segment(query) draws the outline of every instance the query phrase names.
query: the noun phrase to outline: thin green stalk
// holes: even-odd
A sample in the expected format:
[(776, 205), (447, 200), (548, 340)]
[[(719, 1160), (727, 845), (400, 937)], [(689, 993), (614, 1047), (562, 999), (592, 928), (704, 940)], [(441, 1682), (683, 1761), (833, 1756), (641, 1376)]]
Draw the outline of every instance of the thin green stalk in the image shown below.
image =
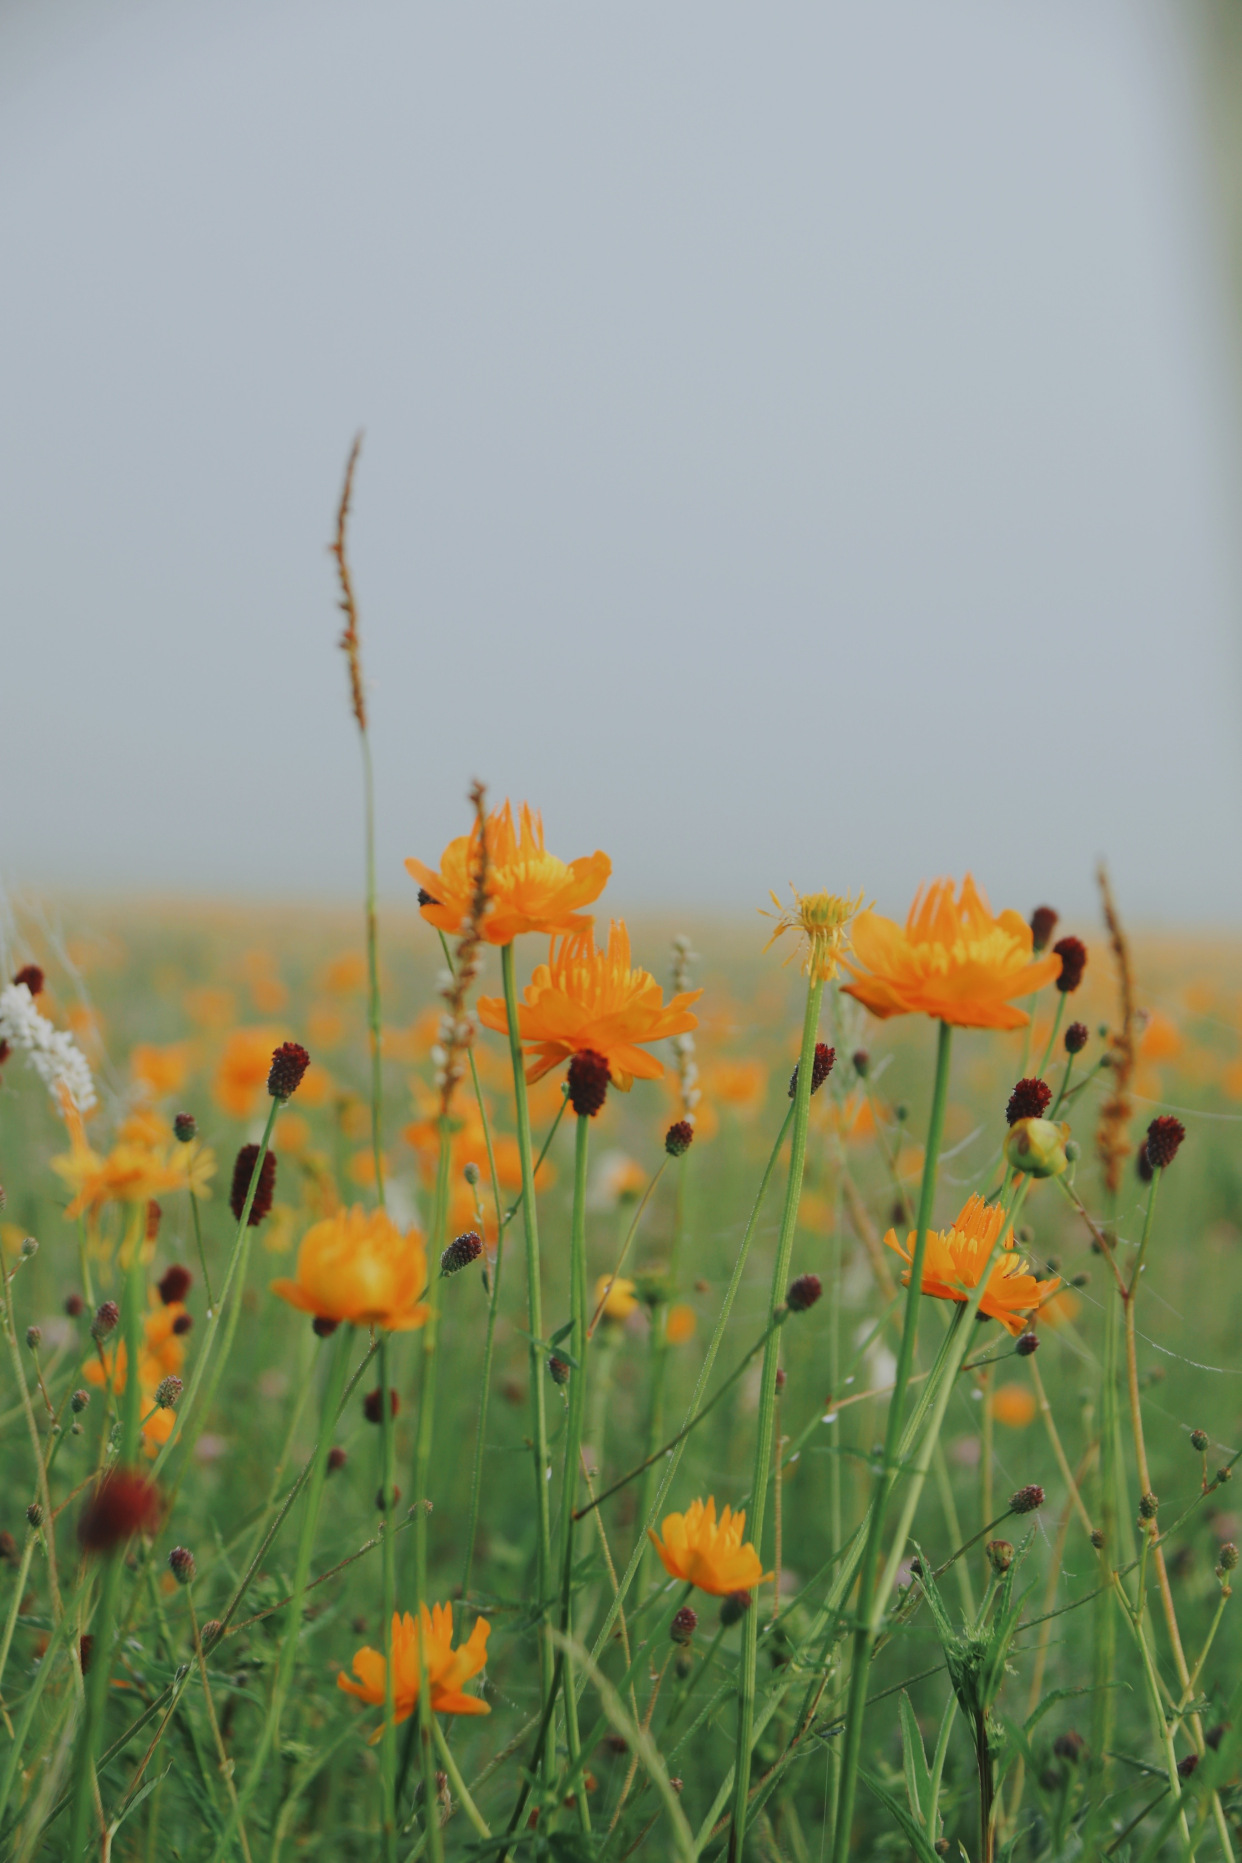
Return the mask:
[[(576, 1124), (574, 1186), (571, 1231), (571, 1351), (575, 1364), (570, 1376), (561, 1509), (561, 1571), (560, 1632), (564, 1638), (565, 1661), (563, 1667), (566, 1741), (572, 1768), (578, 1765), (580, 1751), (573, 1643), (573, 1551), (575, 1508), (581, 1459), (581, 1448), (586, 1389), (587, 1318), (587, 1280), (585, 1223), (590, 1116), (578, 1113)], [(582, 1831), (589, 1832), (591, 1823), (586, 1791), (575, 1792), (575, 1808)]]
[[(781, 1228), (769, 1294), (769, 1327), (784, 1300), (801, 1195), (818, 1028), (824, 979), (814, 971), (808, 985), (796, 1086), (790, 1158)], [(730, 1863), (740, 1863), (744, 1849), (749, 1793), (757, 1657), (758, 1609), (752, 1608), (743, 1619), (739, 1677), (739, 1692), (733, 1816), (729, 1848)], [(771, 1330), (767, 1340), (762, 1366), (754, 1470), (751, 1486), (750, 1536), (754, 1545), (761, 1553), (769, 1471), (772, 1463), (780, 1331)]]
[(191, 1186), (188, 1191), (197, 1250), (204, 1281), (207, 1304), (207, 1315), (209, 1319), (214, 1312), (215, 1304), (211, 1289), (210, 1279), (202, 1233), (200, 1208), (196, 1192)]
[(448, 1779), (451, 1790), (455, 1792), (465, 1815), (479, 1837), (490, 1840), (491, 1831), (480, 1813), (462, 1777), (451, 1749), (438, 1720), (433, 1720), (433, 1731), (436, 1748)]
[(221, 1863), (232, 1847), (234, 1835), (266, 1773), (268, 1757), (279, 1742), (280, 1726), (293, 1675), (302, 1623), (305, 1595), (327, 1471), (327, 1458), (347, 1376), (352, 1327), (341, 1327), (330, 1349), (328, 1378), (315, 1450), (309, 1468), (306, 1498), (295, 1557), (294, 1577), (273, 1687), (263, 1728), (242, 1790), (233, 1803), (223, 1834), (212, 1853), (211, 1863)]
[[(415, 1718), (424, 1795), (424, 1818), (428, 1850), (434, 1863), (441, 1863), (443, 1841), (436, 1809), (435, 1766), (432, 1733), (434, 1720), (427, 1675), (425, 1642), (422, 1632), (422, 1610), (431, 1606), (428, 1594), (429, 1480), (434, 1439), (434, 1419), (439, 1336), (439, 1313), (437, 1283), (433, 1281), (428, 1301), (429, 1313), (422, 1331), (419, 1413), (414, 1473), (415, 1539), (415, 1618), (420, 1628), (417, 1643), (419, 1687)], [(442, 1249), (448, 1206), (448, 1177), (451, 1154), (451, 1136), (447, 1119), (442, 1117), (434, 1204), (430, 1238), (433, 1261)]]
[(1047, 1068), (1063, 1018), (1067, 999), (1066, 993), (1058, 991), (1058, 1000), (1051, 1031), (1038, 1070), (1038, 1075), (1042, 1078)]
[(385, 1863), (397, 1863), (396, 1791), (395, 1652), (393, 1644), (393, 1621), (396, 1605), (395, 1549), (394, 1530), (395, 1452), (390, 1377), (390, 1338), (384, 1333), (379, 1342), (379, 1366), (381, 1418), (381, 1491), (383, 1495), (382, 1588), (381, 1645), (386, 1654), (384, 1718), (381, 1737), (382, 1826)]
[(366, 896), (365, 913), (368, 972), (368, 1019), (371, 1066), (371, 1130), (377, 1200), (381, 1209), (386, 1208), (382, 1144), (382, 1032), (378, 951), (373, 767), (369, 736), (365, 725), (360, 725), (360, 736), (363, 767), (366, 864)]
[(875, 1638), (872, 1622), (876, 1603), (878, 1571), (887, 1501), (898, 1471), (898, 1451), (903, 1425), (906, 1389), (914, 1361), (924, 1258), (934, 1202), (937, 1164), (942, 1138), (950, 1072), (951, 1026), (939, 1023), (935, 1078), (905, 1316), (887, 1422), (882, 1464), (876, 1478), (867, 1538), (862, 1560), (857, 1629), (855, 1633), (850, 1688), (842, 1750), (840, 1790), (832, 1853), (833, 1863), (847, 1863), (869, 1673)]
[[(208, 1319), (209, 1330), (175, 1414), (175, 1427), (156, 1459), (152, 1473), (157, 1479), (174, 1446), (187, 1436), (188, 1422), (194, 1412), (219, 1333), (220, 1321), (236, 1279), (236, 1296), (226, 1332), (226, 1347), (210, 1388), (210, 1395), (213, 1399), (231, 1350), (241, 1305), (249, 1247), (249, 1219), (276, 1117), (283, 1103), (273, 1097), (256, 1157), (234, 1240), (218, 1305)], [(190, 1447), (201, 1428), (201, 1423), (187, 1440)]]
[[(684, 1152), (677, 1164), (673, 1239), (668, 1262), (667, 1298), (652, 1315), (651, 1337), (652, 1369), (648, 1416), (647, 1447), (649, 1465), (654, 1463), (655, 1452), (664, 1432), (665, 1399), (670, 1349), (667, 1334), (668, 1307), (675, 1288), (685, 1221), (686, 1173), (689, 1154)], [(644, 1518), (650, 1510), (658, 1480), (653, 1466), (649, 1466), (642, 1499), (642, 1511)], [(654, 1551), (649, 1544), (639, 1574), (640, 1596), (646, 1588), (656, 1564)]]
[[(521, 1165), (523, 1214), (526, 1250), (530, 1390), (537, 1554), (537, 1585), (541, 1616), (538, 1639), (541, 1705), (545, 1713), (551, 1699), (554, 1657), (544, 1617), (552, 1585), (550, 1512), (548, 1492), (549, 1462), (548, 1456), (545, 1379), (540, 1342), (543, 1338), (539, 1240), (529, 1111), (519, 1027), (513, 943), (501, 947), (502, 972), (514, 1089), (517, 1136)], [(551, 1775), (552, 1754), (548, 1741), (550, 1722), (541, 1763), (545, 1779)]]
[(468, 1053), (474, 1091), (483, 1128), (496, 1220), (496, 1253), (492, 1270), (487, 1323), (480, 1386), (480, 1398), (471, 1489), (470, 1511), (461, 1591), (463, 1599), (469, 1596), (478, 1525), (495, 1334), (499, 1307), (501, 1272), (504, 1249), (504, 1229), (499, 1182), (491, 1130), (472, 1047)]

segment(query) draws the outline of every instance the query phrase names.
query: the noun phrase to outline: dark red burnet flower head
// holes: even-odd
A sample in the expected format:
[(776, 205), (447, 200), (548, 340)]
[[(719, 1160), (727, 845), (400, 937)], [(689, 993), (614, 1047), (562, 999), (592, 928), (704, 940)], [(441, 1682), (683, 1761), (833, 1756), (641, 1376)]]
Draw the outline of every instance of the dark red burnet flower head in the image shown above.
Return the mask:
[(306, 1049), (298, 1043), (290, 1041), (282, 1044), (274, 1051), (268, 1078), (268, 1091), (271, 1097), (283, 1102), (289, 1100), (300, 1085), (310, 1063), (310, 1057)]
[(689, 1120), (683, 1119), (672, 1123), (665, 1134), (665, 1151), (670, 1157), (677, 1158), (683, 1156), (689, 1149), (694, 1139), (694, 1128)]
[(41, 994), (45, 986), (45, 974), (41, 967), (36, 964), (29, 964), (20, 968), (13, 978), (13, 984), (18, 985), (25, 984), (33, 998)]
[(476, 1231), (467, 1231), (457, 1236), (442, 1252), (440, 1266), (442, 1276), (450, 1276), (463, 1270), (479, 1259), (483, 1252), (484, 1243)]
[[(235, 1220), (240, 1222), (255, 1165), (259, 1155), (259, 1146), (252, 1143), (242, 1146), (235, 1159), (230, 1194), (230, 1207)], [(269, 1149), (264, 1155), (247, 1226), (254, 1227), (270, 1214), (274, 1194), (277, 1162), (275, 1152)]]
[(1051, 1087), (1039, 1077), (1028, 1077), (1019, 1081), (1012, 1092), (1006, 1108), (1007, 1123), (1012, 1126), (1020, 1120), (1031, 1118), (1042, 1118), (1052, 1099)]
[(85, 1552), (97, 1554), (109, 1553), (139, 1532), (154, 1534), (159, 1528), (163, 1513), (163, 1503), (159, 1488), (140, 1470), (117, 1466), (106, 1472), (93, 1491), (79, 1516), (78, 1535)]
[(1087, 962), (1088, 955), (1086, 946), (1077, 937), (1069, 936), (1058, 941), (1053, 947), (1053, 952), (1061, 958), (1061, 972), (1056, 981), (1056, 988), (1063, 993), (1072, 993), (1079, 988)]
[(1089, 1037), (1089, 1029), (1085, 1024), (1079, 1021), (1075, 1021), (1066, 1029), (1064, 1037), (1064, 1046), (1067, 1053), (1071, 1055), (1077, 1055), (1085, 1047)]
[(157, 1289), (164, 1305), (176, 1304), (183, 1301), (192, 1283), (192, 1274), (183, 1264), (173, 1264), (165, 1272), (157, 1284)]
[(175, 1137), (179, 1142), (188, 1144), (197, 1136), (197, 1122), (193, 1114), (183, 1111), (176, 1114), (173, 1122)]
[[(381, 1387), (377, 1387), (364, 1395), (363, 1410), (365, 1420), (378, 1426), (382, 1421), (383, 1414), (382, 1393)], [(397, 1391), (389, 1387), (390, 1414), (395, 1418), (399, 1409), (399, 1399)]]
[(790, 1283), (786, 1296), (786, 1303), (791, 1312), (799, 1313), (807, 1311), (816, 1304), (822, 1295), (822, 1283), (819, 1277), (813, 1273), (805, 1273)]
[(609, 1064), (606, 1057), (593, 1050), (576, 1051), (569, 1064), (568, 1073), (569, 1099), (575, 1113), (581, 1116), (595, 1117), (605, 1103), (609, 1082)]
[(1055, 909), (1049, 906), (1044, 905), (1035, 908), (1031, 915), (1030, 926), (1033, 937), (1033, 951), (1039, 954), (1047, 948), (1060, 916)]
[(1149, 1125), (1145, 1142), (1145, 1148), (1149, 1162), (1153, 1169), (1165, 1169), (1171, 1164), (1186, 1136), (1183, 1124), (1175, 1117), (1164, 1115), (1156, 1118)]
[(1150, 1159), (1147, 1144), (1145, 1140), (1140, 1145), (1136, 1157), (1136, 1170), (1139, 1180), (1144, 1183), (1151, 1183), (1154, 1173)]
[[(811, 1094), (817, 1092), (827, 1079), (832, 1070), (835, 1060), (835, 1049), (822, 1041), (816, 1044), (811, 1077)], [(793, 1099), (796, 1095), (799, 1070), (799, 1066), (795, 1066), (789, 1082), (788, 1098)]]

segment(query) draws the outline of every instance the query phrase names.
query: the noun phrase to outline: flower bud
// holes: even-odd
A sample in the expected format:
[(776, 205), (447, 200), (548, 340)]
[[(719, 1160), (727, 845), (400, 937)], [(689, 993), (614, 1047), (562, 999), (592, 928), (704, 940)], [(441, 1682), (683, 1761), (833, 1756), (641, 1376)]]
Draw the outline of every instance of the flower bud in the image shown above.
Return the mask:
[(39, 1244), (36, 1238), (32, 1236), (27, 1236), (22, 1240), (20, 1252), (23, 1259), (30, 1259), (38, 1252)]
[(73, 1393), (71, 1399), (71, 1409), (74, 1414), (79, 1414), (86, 1409), (90, 1401), (90, 1394), (85, 1388), (78, 1388)]
[(31, 1501), (26, 1510), (26, 1517), (30, 1525), (37, 1528), (42, 1523), (43, 1511), (41, 1504), (37, 1501)]
[(1239, 1549), (1235, 1543), (1228, 1541), (1222, 1544), (1220, 1548), (1220, 1565), (1226, 1571), (1231, 1571), (1237, 1568), (1239, 1561)]
[(791, 1312), (800, 1313), (807, 1311), (817, 1303), (823, 1294), (822, 1283), (819, 1277), (813, 1273), (807, 1273), (798, 1277), (789, 1285), (786, 1296), (786, 1304)]
[(1089, 1031), (1086, 1025), (1081, 1022), (1075, 1021), (1066, 1029), (1064, 1037), (1064, 1046), (1068, 1055), (1075, 1055), (1082, 1051), (1089, 1038)]
[[(383, 1419), (382, 1389), (377, 1387), (364, 1395), (363, 1412), (366, 1421), (379, 1426)], [(390, 1387), (389, 1392), (390, 1415), (396, 1417), (399, 1407), (399, 1399), (397, 1391)]]
[(1149, 1126), (1145, 1143), (1149, 1162), (1154, 1169), (1165, 1169), (1171, 1164), (1185, 1138), (1185, 1129), (1181, 1122), (1172, 1116), (1160, 1116), (1152, 1121)]
[(268, 1078), (268, 1091), (270, 1096), (282, 1102), (287, 1102), (298, 1089), (310, 1063), (310, 1057), (306, 1049), (297, 1043), (289, 1041), (282, 1044), (274, 1051)]
[(186, 1547), (178, 1546), (172, 1549), (168, 1556), (168, 1565), (174, 1577), (181, 1586), (189, 1585), (196, 1577), (196, 1563), (192, 1553)]
[(42, 1340), (41, 1329), (36, 1325), (32, 1324), (26, 1329), (25, 1340), (27, 1347), (36, 1352)]
[(688, 1605), (678, 1610), (671, 1621), (670, 1635), (673, 1642), (684, 1646), (691, 1642), (698, 1623), (697, 1613)]
[(329, 1451), (326, 1461), (327, 1473), (335, 1472), (346, 1465), (347, 1459), (347, 1452), (340, 1446), (334, 1445)]
[(1034, 954), (1039, 954), (1047, 948), (1060, 916), (1055, 909), (1045, 904), (1034, 909), (1029, 922), (1032, 933), (1032, 949)]
[(176, 1114), (173, 1123), (174, 1134), (177, 1140), (185, 1145), (190, 1142), (197, 1136), (197, 1123), (194, 1115), (185, 1111)]
[(64, 1304), (64, 1310), (67, 1316), (74, 1318), (78, 1317), (85, 1309), (85, 1302), (82, 1296), (76, 1292), (72, 1292), (65, 1297)]
[(1063, 994), (1075, 992), (1080, 987), (1088, 956), (1087, 949), (1081, 940), (1071, 936), (1060, 940), (1053, 946), (1053, 952), (1061, 958), (1061, 972), (1056, 981), (1056, 988)]
[(1197, 1427), (1190, 1434), (1190, 1441), (1192, 1446), (1196, 1451), (1201, 1453), (1206, 1451), (1209, 1445), (1209, 1438), (1207, 1432)]
[(106, 1300), (97, 1307), (91, 1326), (91, 1336), (98, 1342), (108, 1337), (115, 1329), (119, 1320), (119, 1307), (115, 1301)]
[(1038, 1348), (1039, 1342), (1038, 1336), (1032, 1331), (1027, 1331), (1020, 1335), (1015, 1344), (1014, 1349), (1017, 1355), (1025, 1357), (1034, 1354)]
[(1004, 1143), (1005, 1161), (1016, 1171), (1039, 1179), (1059, 1175), (1066, 1169), (1068, 1161), (1065, 1148), (1070, 1129), (1065, 1123), (1055, 1123), (1042, 1118), (1021, 1118), (1012, 1125)]
[(1072, 1764), (1077, 1764), (1085, 1749), (1085, 1741), (1077, 1731), (1070, 1729), (1058, 1736), (1053, 1745), (1053, 1752), (1057, 1757), (1068, 1761)]
[(454, 1239), (444, 1250), (441, 1257), (440, 1268), (442, 1276), (451, 1276), (468, 1267), (483, 1254), (483, 1242), (477, 1232), (467, 1231)]
[(694, 1126), (687, 1120), (683, 1119), (673, 1123), (667, 1130), (664, 1143), (666, 1152), (670, 1157), (677, 1158), (683, 1156), (689, 1149), (694, 1137)]
[(729, 1627), (739, 1622), (751, 1607), (752, 1599), (750, 1592), (745, 1590), (738, 1590), (726, 1595), (722, 1601), (720, 1609), (720, 1619), (722, 1626)]
[(571, 1058), (568, 1070), (568, 1089), (571, 1106), (578, 1116), (595, 1117), (605, 1104), (610, 1079), (609, 1064), (605, 1056), (593, 1050), (585, 1049), (576, 1052)]
[(1138, 1509), (1139, 1519), (1143, 1521), (1151, 1521), (1155, 1519), (1158, 1511), (1159, 1503), (1158, 1496), (1151, 1492), (1147, 1492), (1140, 1497)]
[(1044, 1489), (1037, 1484), (1031, 1484), (1016, 1491), (1009, 1497), (1008, 1508), (1011, 1513), (1022, 1514), (1037, 1510), (1043, 1506), (1045, 1498)]
[(200, 1639), (203, 1650), (205, 1651), (218, 1641), (222, 1633), (222, 1624), (220, 1620), (212, 1619), (201, 1625)]
[(1097, 1528), (1092, 1530), (1090, 1537), (1092, 1546), (1098, 1551), (1103, 1549), (1105, 1545), (1105, 1534), (1101, 1529)]
[(852, 1055), (852, 1062), (856, 1075), (861, 1079), (866, 1079), (869, 1073), (870, 1063), (869, 1053), (863, 1049), (859, 1049)]
[(171, 1373), (160, 1382), (155, 1392), (155, 1403), (162, 1410), (174, 1411), (183, 1392), (183, 1383), (180, 1377)]
[(481, 1175), (478, 1165), (471, 1160), (463, 1166), (463, 1176), (467, 1184), (473, 1188), (479, 1184)]
[(568, 1382), (570, 1374), (570, 1368), (566, 1361), (554, 1353), (549, 1358), (547, 1362), (547, 1368), (554, 1383), (562, 1387)]
[(1013, 1563), (1014, 1549), (1012, 1543), (999, 1539), (987, 1541), (985, 1551), (994, 1572), (999, 1576), (1007, 1572)]

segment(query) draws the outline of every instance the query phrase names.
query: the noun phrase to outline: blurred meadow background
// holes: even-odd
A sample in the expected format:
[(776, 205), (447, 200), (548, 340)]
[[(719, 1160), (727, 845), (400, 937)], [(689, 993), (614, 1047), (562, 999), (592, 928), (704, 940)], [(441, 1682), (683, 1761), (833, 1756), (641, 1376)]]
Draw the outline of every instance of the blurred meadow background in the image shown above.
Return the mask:
[[(85, 1057), (96, 1101), (78, 1121), (12, 1038), (0, 1053), (0, 1248), (9, 1285), (0, 1393), (0, 1855), (13, 1858), (606, 1858), (1154, 1858), (1242, 1854), (1242, 1642), (1228, 1602), (1242, 1507), (1227, 1483), (1242, 1442), (1242, 776), (1239, 330), (1242, 326), (1242, 26), (1231, 2), (739, 7), (64, 4), (8, 3), (0, 18), (5, 423), (0, 456), (0, 597), (5, 611), (0, 970)], [(506, 1037), (466, 1016), (473, 1069), (444, 1094), (446, 958), (405, 862), (469, 833), (471, 781), (541, 810), (556, 855), (611, 857), (596, 933), (617, 917), (664, 996), (700, 989), (692, 1038), (650, 1040), (664, 1071), (574, 1122), (560, 1068), (530, 1085), (544, 1331), (533, 1329), (523, 1183), (532, 1171)], [(878, 1021), (828, 977), (817, 1032), (837, 1053), (823, 1089), (792, 1099), (808, 985), (757, 910), (824, 887), (902, 923), (920, 885), (966, 872), (1023, 922), (1046, 901), (1089, 953), (1081, 988), (1031, 996), (1031, 1028), (957, 1027), (940, 1137), (932, 1141), (936, 1010)], [(946, 1232), (972, 1191), (1000, 1198), (1049, 1297), (1026, 1315), (1033, 1353), (990, 1324), (926, 1439), (926, 1485), (879, 1633), (864, 1648), (851, 1558), (874, 1515), (903, 1344), (900, 1258), (926, 1190), (931, 1227)], [(357, 1375), (337, 1418), (330, 1346), (269, 1284), (295, 1275), (308, 1232), (381, 1205), (426, 1266), (436, 1332), (345, 1326)], [(472, 1711), (418, 1709), (376, 1746), (385, 1692), (364, 1709), (337, 1684), (418, 1600), (454, 1602), (456, 1644), (491, 1626)], [(734, 1614), (668, 1576), (643, 1531), (700, 1496), (751, 1509), (763, 1444), (775, 1444), (756, 1583)], [(1062, 1095), (1069, 1019), (1087, 1030), (1073, 1073), (1071, 1196), (1006, 1167), (1006, 1104), (1032, 1069)], [(82, 1523), (118, 1460), (156, 1483), (157, 1502), (105, 1548)], [(575, 1528), (563, 1594), (531, 1493), (546, 1423), (551, 1523), (656, 1457)], [(362, 655), (342, 656), (335, 537), (343, 470), (362, 429), (347, 547)], [(1137, 1151), (1153, 1118), (1186, 1129), (1127, 1300), (1154, 1193)], [(264, 1220), (240, 1227), (235, 1159), (266, 1138), (277, 1170)], [(994, 1692), (976, 1716), (944, 1615), (998, 1656)], [(948, 1302), (925, 1301), (911, 1391), (936, 1389)], [(287, 1105), (268, 1097), (272, 1051), (294, 1041), (311, 1063)], [(624, 1248), (625, 1269), (581, 1358), (581, 1273), (594, 1309)], [(142, 1413), (121, 1386), (117, 1342), (142, 1337)], [(1101, 916), (1101, 861), (1129, 943), (1121, 964)], [(473, 1233), (483, 1258), (440, 1280), (439, 1250)], [(502, 996), (500, 952), (484, 944), (473, 995)], [(519, 991), (549, 948), (530, 935), (515, 947)], [(183, 1426), (154, 1392), (165, 1375), (191, 1391)], [(786, 1315), (790, 1278), (811, 1275), (820, 1297)], [(982, 1547), (1001, 1520), (1014, 1579)], [(718, 1392), (672, 1462), (663, 1447)]]

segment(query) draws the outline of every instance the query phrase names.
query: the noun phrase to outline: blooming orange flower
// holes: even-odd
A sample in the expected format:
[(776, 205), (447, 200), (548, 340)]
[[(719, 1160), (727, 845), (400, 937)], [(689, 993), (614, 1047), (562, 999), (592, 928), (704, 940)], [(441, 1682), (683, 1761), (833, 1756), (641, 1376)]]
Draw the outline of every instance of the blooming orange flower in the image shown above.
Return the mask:
[(283, 1038), (278, 1028), (244, 1027), (233, 1030), (229, 1035), (212, 1083), (212, 1094), (223, 1111), (238, 1119), (251, 1117), (265, 1094), (274, 1049)]
[(665, 1337), (670, 1345), (677, 1346), (688, 1342), (694, 1335), (697, 1329), (697, 1316), (693, 1308), (684, 1303), (676, 1303), (668, 1309), (665, 1325)]
[[(176, 1142), (164, 1147), (148, 1140), (167, 1128), (158, 1122), (154, 1131), (148, 1126), (152, 1114), (134, 1114), (122, 1129), (122, 1138), (105, 1157), (95, 1152), (88, 1142), (81, 1117), (68, 1095), (61, 1095), (62, 1112), (68, 1126), (71, 1150), (52, 1159), (52, 1166), (74, 1194), (64, 1213), (71, 1219), (83, 1214), (93, 1223), (106, 1203), (144, 1204), (164, 1194), (188, 1187), (205, 1197), (216, 1165), (213, 1153), (196, 1140), (184, 1146)], [(124, 1137), (127, 1127), (140, 1136)]]
[[(486, 943), (505, 946), (522, 932), (566, 933), (582, 927), (581, 908), (597, 900), (611, 873), (611, 860), (601, 852), (566, 863), (545, 851), (542, 818), (523, 803), (516, 833), (509, 801), (487, 818), (485, 833), (489, 865), (486, 884), (488, 907), (481, 930)], [(478, 825), (467, 835), (457, 837), (445, 848), (438, 872), (410, 857), (405, 867), (429, 897), (421, 908), (423, 917), (446, 933), (458, 933), (469, 911), (477, 867)]]
[(1033, 1421), (1037, 1410), (1036, 1400), (1032, 1392), (1025, 1386), (1014, 1383), (1007, 1383), (998, 1387), (992, 1395), (989, 1407), (993, 1418), (1004, 1426), (1017, 1429), (1025, 1428)]
[(725, 1596), (737, 1591), (750, 1590), (773, 1576), (762, 1572), (761, 1561), (753, 1545), (742, 1540), (746, 1517), (744, 1510), (734, 1514), (727, 1504), (717, 1522), (714, 1496), (706, 1500), (696, 1499), (685, 1512), (667, 1515), (661, 1525), (662, 1541), (650, 1527), (647, 1532), (667, 1572), (714, 1596)]
[(1008, 909), (994, 918), (984, 897), (967, 874), (956, 900), (952, 880), (939, 880), (916, 896), (903, 930), (896, 922), (869, 910), (859, 914), (852, 927), (853, 960), (843, 960), (854, 981), (842, 987), (881, 1019), (904, 1013), (923, 1013), (957, 1026), (1009, 1029), (1027, 1025), (1027, 1012), (1013, 1006), (1012, 998), (1028, 995), (1059, 976), (1061, 959), (1053, 952), (1034, 960), (1031, 926), (1017, 913)]
[[(1003, 1209), (973, 1194), (948, 1231), (928, 1231), (920, 1291), (929, 1296), (964, 1303), (970, 1298), (1007, 1220)], [(1062, 1284), (1057, 1276), (1041, 1281), (1032, 1275), (1025, 1260), (1008, 1246), (1012, 1241), (1012, 1229), (1006, 1229), (1001, 1249), (990, 1270), (979, 1311), (999, 1321), (1014, 1337), (1024, 1331), (1031, 1314)], [(911, 1264), (917, 1235), (910, 1231), (904, 1248), (891, 1228), (886, 1234), (885, 1243)], [(904, 1285), (909, 1285), (909, 1272), (902, 1276)]]
[(301, 1240), (295, 1278), (273, 1280), (271, 1290), (297, 1309), (327, 1320), (377, 1326), (386, 1331), (415, 1330), (425, 1324), (430, 1311), (420, 1298), (427, 1286), (426, 1257), (421, 1236), (414, 1230), (403, 1236), (386, 1213), (353, 1207), (313, 1225)]
[[(549, 964), (538, 965), (518, 1007), (519, 1031), (523, 1045), (533, 1056), (527, 1070), (527, 1081), (536, 1081), (564, 1060), (582, 1051), (598, 1053), (608, 1061), (611, 1081), (626, 1092), (635, 1078), (658, 1079), (664, 1075), (664, 1064), (642, 1051), (641, 1045), (692, 1030), (698, 1024), (689, 1007), (702, 995), (701, 989), (677, 994), (665, 1006), (662, 988), (648, 971), (631, 968), (629, 934), (623, 922), (612, 922), (606, 952), (596, 950), (592, 923), (552, 944)], [(479, 998), (478, 1013), (483, 1025), (505, 1034), (509, 1024), (503, 998)]]
[[(486, 1618), (477, 1618), (467, 1642), (455, 1650), (452, 1646), (452, 1605), (436, 1604), (430, 1610), (423, 1604), (418, 1625), (410, 1614), (393, 1614), (392, 1626), (394, 1721), (399, 1724), (411, 1716), (419, 1697), (419, 1647), (421, 1631), (433, 1712), (476, 1716), (491, 1712), (488, 1703), (463, 1692), (462, 1684), (484, 1668), (490, 1625)], [(369, 1704), (383, 1708), (386, 1698), (387, 1662), (384, 1655), (368, 1645), (359, 1649), (353, 1660), (354, 1679), (340, 1671), (337, 1686)], [(378, 1742), (383, 1728), (370, 1735), (371, 1744)]]
[(130, 1066), (135, 1079), (154, 1099), (179, 1092), (187, 1078), (190, 1062), (190, 1051), (187, 1043), (176, 1043), (163, 1046), (151, 1044), (137, 1044), (131, 1053)]

